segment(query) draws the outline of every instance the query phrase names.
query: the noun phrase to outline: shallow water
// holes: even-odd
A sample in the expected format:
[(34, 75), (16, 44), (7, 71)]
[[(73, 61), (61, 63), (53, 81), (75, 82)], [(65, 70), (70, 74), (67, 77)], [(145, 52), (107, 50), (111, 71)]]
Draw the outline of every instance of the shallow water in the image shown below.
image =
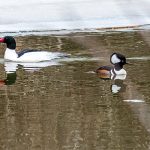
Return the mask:
[[(150, 87), (149, 70), (150, 58), (150, 34), (149, 30), (142, 30), (144, 31), (93, 33), (77, 33), (61, 35), (43, 35), (17, 36), (17, 49), (26, 48), (38, 49), (68, 53), (70, 56), (52, 61), (35, 64), (21, 64), (9, 62), (5, 62), (1, 58), (0, 65), (1, 70), (0, 75), (0, 149), (6, 149), (10, 150), (17, 149), (25, 150), (29, 149), (36, 150), (50, 149), (57, 150), (95, 150), (99, 149), (104, 150), (113, 150), (127, 149), (146, 150), (150, 149), (150, 93), (149, 95)], [(115, 80), (104, 80), (94, 73), (95, 69), (99, 66), (109, 64), (109, 56), (113, 51), (117, 51), (127, 56), (127, 60), (130, 64), (125, 66), (127, 73), (127, 77), (119, 77)], [(3, 59), (4, 45), (0, 44), (1, 54)]]

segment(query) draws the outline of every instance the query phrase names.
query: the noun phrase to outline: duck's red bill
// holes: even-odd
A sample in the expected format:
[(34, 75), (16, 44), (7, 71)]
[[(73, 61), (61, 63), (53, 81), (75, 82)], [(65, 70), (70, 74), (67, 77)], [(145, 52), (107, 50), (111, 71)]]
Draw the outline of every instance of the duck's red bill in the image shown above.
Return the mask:
[(0, 38), (0, 43), (3, 43), (4, 42), (4, 38)]

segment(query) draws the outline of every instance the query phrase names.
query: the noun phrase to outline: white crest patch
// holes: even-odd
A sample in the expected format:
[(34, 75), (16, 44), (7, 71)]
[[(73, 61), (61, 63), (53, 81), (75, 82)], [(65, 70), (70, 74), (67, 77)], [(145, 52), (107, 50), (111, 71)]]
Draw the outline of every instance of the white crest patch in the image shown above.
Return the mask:
[(116, 54), (115, 54), (111, 56), (111, 63), (114, 64), (119, 63), (121, 61), (117, 56)]

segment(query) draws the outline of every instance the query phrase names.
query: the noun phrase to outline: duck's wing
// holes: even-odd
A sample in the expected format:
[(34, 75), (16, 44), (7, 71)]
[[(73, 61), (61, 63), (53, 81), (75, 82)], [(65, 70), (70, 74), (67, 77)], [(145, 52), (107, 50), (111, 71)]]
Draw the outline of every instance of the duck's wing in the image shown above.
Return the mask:
[(22, 50), (18, 52), (17, 51), (18, 57), (18, 58), (27, 53), (32, 52), (37, 52), (41, 50), (29, 49), (24, 49)]
[(109, 74), (110, 72), (113, 68), (112, 66), (101, 66), (103, 67), (99, 67), (96, 71), (96, 73)]

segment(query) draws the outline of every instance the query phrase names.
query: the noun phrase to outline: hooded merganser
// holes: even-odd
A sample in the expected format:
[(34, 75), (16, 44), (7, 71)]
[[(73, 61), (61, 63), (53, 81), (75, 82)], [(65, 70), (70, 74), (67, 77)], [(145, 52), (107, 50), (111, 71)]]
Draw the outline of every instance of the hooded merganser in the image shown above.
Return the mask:
[(123, 65), (127, 64), (125, 56), (121, 54), (117, 53), (113, 53), (110, 57), (110, 62), (115, 66), (103, 66), (97, 69), (96, 72), (97, 73), (101, 76), (99, 77), (106, 78), (110, 78), (111, 75), (115, 76), (118, 75), (125, 75), (127, 74), (125, 70), (123, 69)]
[(16, 47), (16, 42), (14, 38), (10, 36), (7, 36), (3, 38), (0, 38), (0, 43), (6, 43), (7, 47), (5, 51), (4, 58), (6, 60), (18, 62), (36, 62), (47, 61), (65, 56), (66, 55), (61, 53), (55, 52), (51, 52), (35, 50), (28, 49), (22, 50), (23, 51), (17, 52), (15, 51)]

